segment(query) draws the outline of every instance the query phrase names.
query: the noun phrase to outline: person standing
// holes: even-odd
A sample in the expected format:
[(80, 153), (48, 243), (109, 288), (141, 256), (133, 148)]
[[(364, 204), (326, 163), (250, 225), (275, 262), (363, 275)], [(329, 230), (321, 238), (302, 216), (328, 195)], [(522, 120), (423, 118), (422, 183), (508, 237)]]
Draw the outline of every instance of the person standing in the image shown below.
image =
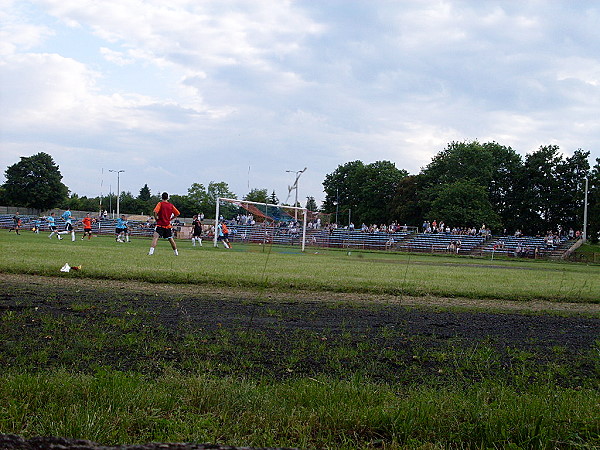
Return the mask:
[(170, 243), (175, 255), (178, 255), (177, 247), (173, 237), (173, 233), (172, 229), (171, 220), (179, 216), (181, 214), (174, 205), (168, 201), (169, 197), (168, 192), (163, 192), (161, 197), (162, 199), (156, 206), (153, 211), (154, 216), (156, 223), (152, 243), (148, 255), (153, 255), (159, 238), (167, 239)]
[(22, 222), (18, 211), (17, 211), (15, 215), (13, 217), (13, 226), (8, 230), (9, 232), (14, 230), (18, 236), (20, 234), (19, 230)]
[(192, 240), (193, 246), (196, 246), (196, 242), (197, 240), (199, 246), (202, 246), (202, 222), (198, 215), (195, 215), (193, 219), (192, 226), (193, 227), (192, 232)]

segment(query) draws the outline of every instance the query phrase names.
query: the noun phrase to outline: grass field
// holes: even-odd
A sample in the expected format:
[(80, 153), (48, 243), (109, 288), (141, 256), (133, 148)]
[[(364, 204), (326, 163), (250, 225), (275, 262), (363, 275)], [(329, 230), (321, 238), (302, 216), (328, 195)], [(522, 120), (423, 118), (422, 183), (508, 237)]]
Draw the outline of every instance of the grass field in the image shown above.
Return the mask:
[[(3, 283), (0, 311), (0, 432), (26, 436), (49, 435), (89, 439), (109, 445), (155, 442), (210, 442), (230, 445), (313, 448), (600, 448), (600, 266), (546, 261), (500, 260), (312, 249), (303, 254), (294, 249), (236, 245), (232, 250), (211, 247), (193, 248), (189, 242), (179, 241), (180, 255), (174, 256), (168, 244), (161, 241), (154, 256), (148, 256), (149, 240), (136, 239), (123, 245), (108, 237), (73, 242), (27, 233), (20, 236), (4, 231), (0, 233), (0, 277)], [(64, 263), (83, 266), (81, 271), (59, 272)]]
[(600, 303), (600, 265), (570, 264), (545, 261), (517, 261), (476, 259), (461, 257), (450, 257), (313, 249), (300, 253), (298, 249), (236, 245), (233, 249), (213, 248), (210, 242), (195, 248), (187, 241), (179, 241), (180, 255), (175, 257), (166, 242), (160, 242), (155, 255), (148, 257), (149, 240), (138, 239), (126, 244), (118, 243), (108, 237), (95, 238), (91, 241), (49, 240), (44, 235), (0, 233), (0, 250), (4, 256), (0, 263), (0, 271), (8, 273), (24, 273), (53, 276), (61, 276), (59, 270), (64, 263), (83, 266), (83, 271), (63, 276), (121, 280), (135, 280), (162, 283), (186, 283), (254, 288), (301, 289), (318, 291), (379, 293), (414, 296), (438, 296), (499, 299), (520, 301), (536, 299), (558, 301)]

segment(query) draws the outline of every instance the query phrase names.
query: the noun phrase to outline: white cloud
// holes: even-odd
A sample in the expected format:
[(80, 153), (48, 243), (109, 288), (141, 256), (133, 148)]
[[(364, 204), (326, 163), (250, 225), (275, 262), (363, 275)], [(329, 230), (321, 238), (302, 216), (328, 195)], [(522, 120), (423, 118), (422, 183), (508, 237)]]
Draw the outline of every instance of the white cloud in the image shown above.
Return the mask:
[(581, 146), (599, 155), (600, 131), (596, 121), (600, 76), (598, 8), (565, 0), (553, 2), (389, 1), (289, 1), (103, 0), (43, 0), (14, 2), (2, 0), (0, 37), (1, 165), (13, 164), (17, 153), (48, 148), (60, 163), (67, 185), (80, 194), (97, 195), (87, 182), (99, 168), (118, 163), (134, 193), (146, 182), (153, 188), (184, 194), (192, 182), (226, 181), (240, 197), (253, 187), (273, 188), (281, 199), (290, 181), (285, 171), (309, 166), (301, 181), (301, 190), (320, 199), (324, 175), (350, 160), (372, 161), (387, 159), (415, 174), (452, 140), (494, 140), (525, 154), (543, 143), (556, 142), (566, 154)]

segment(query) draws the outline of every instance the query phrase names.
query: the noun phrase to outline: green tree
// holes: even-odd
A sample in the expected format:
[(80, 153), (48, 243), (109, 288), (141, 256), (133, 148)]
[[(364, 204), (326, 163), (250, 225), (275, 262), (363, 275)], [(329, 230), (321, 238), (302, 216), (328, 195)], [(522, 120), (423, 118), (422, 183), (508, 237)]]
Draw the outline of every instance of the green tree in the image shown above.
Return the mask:
[(143, 184), (145, 185), (140, 189), (139, 194), (137, 198), (139, 200), (145, 202), (149, 201), (151, 197), (151, 192), (147, 184)]
[[(520, 207), (524, 195), (522, 184), (525, 175), (521, 158), (514, 150), (494, 142), (482, 144), (476, 141), (450, 143), (448, 147), (434, 157), (431, 163), (422, 170), (420, 175), (421, 185), (417, 191), (424, 218), (430, 219), (434, 216), (453, 226), (474, 226), (473, 222), (461, 223), (452, 222), (448, 217), (439, 217), (439, 195), (456, 190), (458, 186), (462, 186), (466, 184), (454, 184), (468, 181), (467, 185), (482, 187), (487, 196), (486, 211), (491, 207), (495, 214), (484, 221), (491, 227), (521, 228), (523, 221), (522, 215), (526, 214), (525, 209)], [(474, 217), (469, 208), (461, 213), (453, 214), (453, 217)], [(454, 207), (458, 207), (463, 203), (459, 201)]]
[(557, 177), (561, 187), (554, 193), (553, 197), (555, 210), (554, 215), (556, 223), (552, 229), (556, 231), (558, 224), (564, 229), (574, 228), (572, 229), (580, 228), (583, 221), (585, 178), (590, 176), (589, 152), (578, 149), (570, 156), (561, 161), (556, 170)]
[(194, 214), (197, 214), (197, 206), (192, 202), (188, 196), (184, 195), (172, 194), (168, 200), (175, 205), (180, 212), (180, 217), (193, 217)]
[(143, 206), (145, 202), (141, 202), (133, 196), (131, 192), (127, 192), (123, 191), (120, 195), (119, 200), (119, 208), (121, 214), (135, 214), (148, 213), (148, 210), (144, 211), (144, 206)]
[(561, 188), (561, 182), (558, 178), (558, 168), (562, 161), (562, 155), (558, 153), (559, 148), (555, 145), (542, 146), (531, 154), (526, 155), (524, 165), (524, 174), (521, 184), (522, 199), (519, 203), (521, 210), (519, 216), (522, 229), (526, 234), (542, 234), (559, 224), (556, 205), (558, 194), (557, 190)]
[(379, 161), (366, 165), (359, 161), (353, 161), (340, 166), (332, 173), (327, 175), (323, 184), (326, 197), (323, 206), (324, 212), (338, 215), (338, 222), (346, 224), (348, 217), (347, 211), (351, 208), (354, 221), (372, 223), (388, 223), (394, 220), (392, 201), (400, 182), (408, 173), (404, 170), (397, 169), (394, 164), (388, 161)]
[(269, 202), (269, 198), (267, 193), (267, 189), (263, 189), (253, 188), (250, 192), (243, 197), (243, 200), (261, 203), (267, 203)]
[(193, 183), (188, 190), (187, 196), (190, 203), (190, 207), (195, 210), (194, 214), (202, 213), (206, 214), (206, 212), (214, 208), (214, 202), (212, 202), (212, 207), (210, 198), (206, 188), (203, 184), (197, 183)]
[(519, 216), (519, 205), (522, 201), (519, 184), (523, 177), (523, 162), (521, 156), (516, 153), (511, 147), (506, 147), (493, 142), (482, 144), (483, 149), (491, 154), (492, 162), (492, 173), (490, 181), (487, 186), (489, 197), (489, 201), (500, 218), (501, 226), (511, 233), (522, 227)]
[[(596, 158), (596, 163), (592, 169), (588, 178), (588, 216), (587, 238), (592, 242), (597, 243), (600, 239), (600, 158)], [(583, 219), (580, 223), (573, 227), (576, 230), (581, 230), (583, 222)], [(583, 188), (583, 192), (585, 192), (585, 181), (582, 186)]]
[(269, 201), (271, 204), (275, 204), (275, 205), (279, 204), (279, 200), (275, 193), (274, 189), (269, 197)]
[[(209, 202), (207, 212), (205, 213), (207, 217), (214, 217), (214, 212), (216, 209), (216, 200), (218, 197), (236, 199), (237, 197), (229, 188), (228, 184), (225, 182), (213, 182), (211, 181), (207, 188), (207, 193), (209, 198)], [(238, 208), (234, 205), (229, 203), (220, 205), (220, 215), (228, 219), (237, 214)]]
[(362, 201), (361, 196), (361, 189), (365, 164), (357, 160), (338, 166), (334, 172), (326, 175), (323, 185), (326, 196), (323, 205), (323, 211), (327, 213), (334, 213), (339, 209), (339, 205), (351, 205), (355, 207)]
[(433, 186), (451, 183), (461, 180), (470, 180), (481, 186), (488, 186), (492, 180), (494, 168), (493, 146), (489, 145), (483, 145), (476, 141), (469, 142), (453, 142), (448, 145), (446, 149), (437, 154), (422, 172), (425, 186)]
[(61, 202), (61, 206), (64, 210), (68, 207), (72, 210), (79, 211), (83, 211), (94, 212), (98, 211), (99, 207), (99, 198), (89, 198), (85, 196), (79, 197), (76, 193), (72, 193), (65, 201)]
[(442, 185), (437, 188), (437, 193), (427, 217), (428, 219), (442, 221), (451, 226), (473, 226), (478, 228), (485, 224), (488, 229), (498, 229), (500, 225), (500, 220), (498, 215), (493, 209), (488, 197), (488, 193), (485, 187), (480, 185), (475, 180), (460, 180), (453, 183), (447, 183)]
[(363, 182), (360, 191), (361, 203), (355, 206), (356, 213), (363, 222), (380, 224), (395, 221), (393, 199), (403, 178), (407, 176), (408, 172), (404, 170), (397, 169), (393, 163), (388, 161), (378, 161), (374, 163), (366, 165), (363, 176)]
[(58, 167), (49, 154), (41, 152), (30, 157), (21, 157), (21, 161), (8, 167), (5, 172), (6, 181), (3, 186), (8, 205), (28, 207), (43, 210), (54, 208), (68, 197), (68, 187), (62, 183), (62, 176)]
[(318, 207), (314, 197), (310, 196), (307, 198), (306, 206), (305, 206), (307, 210), (314, 212), (318, 211)]
[(421, 197), (421, 187), (422, 181), (420, 175), (409, 175), (402, 179), (398, 184), (397, 190), (392, 202), (392, 214), (396, 219), (399, 224), (406, 224), (410, 226), (420, 226), (424, 219)]

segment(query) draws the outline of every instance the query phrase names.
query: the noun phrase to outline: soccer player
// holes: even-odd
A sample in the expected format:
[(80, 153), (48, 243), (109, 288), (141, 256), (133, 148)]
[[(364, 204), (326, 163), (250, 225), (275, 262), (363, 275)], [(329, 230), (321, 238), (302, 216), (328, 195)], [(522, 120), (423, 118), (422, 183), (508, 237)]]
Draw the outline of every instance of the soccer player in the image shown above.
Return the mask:
[(75, 233), (74, 228), (72, 223), (73, 217), (69, 207), (67, 208), (65, 212), (61, 215), (65, 222), (65, 231), (60, 232), (59, 234), (66, 234), (70, 233), (72, 238), (72, 242), (76, 241), (75, 240)]
[(83, 225), (84, 229), (83, 238), (82, 236), (81, 240), (84, 240), (87, 235), (88, 239), (89, 240), (90, 240), (92, 236), (92, 220), (89, 215), (89, 213), (87, 213), (85, 217), (82, 220)]
[(116, 236), (116, 241), (123, 243), (123, 239), (124, 237), (128, 243), (129, 241), (128, 226), (128, 222), (125, 217), (125, 215), (121, 215), (117, 220), (115, 232)]
[(229, 231), (227, 226), (224, 220), (223, 220), (221, 224), (222, 232), (223, 233), (222, 240), (225, 247), (229, 249), (231, 248), (231, 244), (228, 238), (229, 236)]
[(153, 211), (154, 217), (156, 221), (156, 225), (151, 246), (148, 255), (153, 255), (156, 246), (159, 238), (167, 239), (170, 243), (175, 255), (178, 255), (177, 247), (173, 237), (171, 221), (174, 218), (178, 217), (180, 213), (174, 205), (168, 201), (169, 197), (168, 193), (163, 192), (161, 197), (162, 199), (156, 206)]
[(14, 217), (13, 215), (13, 226), (8, 230), (9, 232), (13, 230), (15, 231), (18, 236), (20, 234), (19, 230), (22, 223), (21, 220), (18, 210), (15, 215)]
[(192, 225), (193, 226), (192, 235), (192, 240), (193, 246), (196, 246), (196, 241), (198, 242), (199, 246), (202, 246), (202, 223), (198, 215), (194, 215)]
[(55, 234), (60, 241), (62, 239), (57, 231), (57, 227), (55, 223), (55, 216), (54, 218), (55, 213), (51, 212), (49, 216), (45, 217), (48, 224), (48, 228), (51, 230), (51, 234), (47, 237), (51, 238)]

